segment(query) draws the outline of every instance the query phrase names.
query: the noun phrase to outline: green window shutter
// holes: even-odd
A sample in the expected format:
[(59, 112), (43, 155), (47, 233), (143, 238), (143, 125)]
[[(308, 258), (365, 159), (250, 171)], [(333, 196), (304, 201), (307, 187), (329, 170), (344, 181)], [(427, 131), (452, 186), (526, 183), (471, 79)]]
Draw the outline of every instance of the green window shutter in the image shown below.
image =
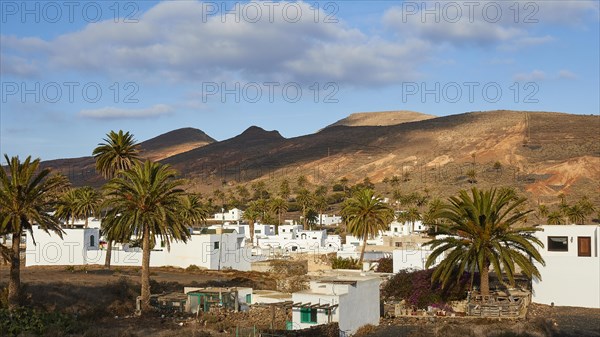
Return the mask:
[(311, 312), (310, 308), (301, 308), (301, 323), (310, 323), (311, 313)]
[(246, 303), (250, 304), (252, 300), (251, 301), (251, 296), (253, 295), (249, 294), (246, 294)]

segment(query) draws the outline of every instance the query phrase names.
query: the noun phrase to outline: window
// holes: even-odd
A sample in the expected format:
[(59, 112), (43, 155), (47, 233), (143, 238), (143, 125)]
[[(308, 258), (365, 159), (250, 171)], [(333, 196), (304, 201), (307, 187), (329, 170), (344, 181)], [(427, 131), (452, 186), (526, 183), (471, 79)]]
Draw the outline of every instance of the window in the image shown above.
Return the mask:
[(218, 241), (216, 242), (214, 242), (214, 249), (219, 249), (220, 246)]
[(317, 323), (317, 309), (305, 308), (301, 308), (301, 323)]
[(90, 247), (94, 247), (95, 245), (95, 239), (94, 235), (91, 235), (90, 238)]
[(566, 236), (549, 236), (548, 239), (548, 251), (551, 251), (564, 252), (568, 251), (568, 237)]
[(395, 247), (402, 247), (402, 242), (395, 242)]
[(246, 302), (246, 303), (250, 304), (252, 300), (251, 297), (252, 299), (252, 295), (250, 294), (246, 294), (245, 298)]
[(578, 256), (583, 257), (591, 257), (591, 237), (578, 237)]
[(396, 227), (394, 227), (394, 232), (398, 232), (398, 228)]
[(257, 229), (253, 232), (260, 234), (261, 232), (261, 230), (259, 229)]

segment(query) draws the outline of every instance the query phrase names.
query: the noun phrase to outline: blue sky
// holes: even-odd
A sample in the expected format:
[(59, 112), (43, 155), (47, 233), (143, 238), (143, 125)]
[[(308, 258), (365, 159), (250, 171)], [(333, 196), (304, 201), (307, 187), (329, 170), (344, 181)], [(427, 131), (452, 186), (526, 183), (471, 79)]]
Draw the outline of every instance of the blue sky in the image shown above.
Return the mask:
[(278, 130), (288, 138), (311, 133), (353, 112), (396, 110), (412, 110), (440, 116), (470, 111), (509, 109), (595, 114), (600, 112), (599, 6), (597, 1), (525, 1), (413, 2), (405, 1), (277, 2), (174, 1), (164, 2), (42, 2), (2, 1), (0, 11), (0, 69), (2, 84), (0, 102), (0, 152), (20, 156), (31, 155), (45, 159), (87, 156), (109, 130), (128, 129), (141, 141), (180, 127), (197, 127), (218, 140), (233, 137), (252, 125)]

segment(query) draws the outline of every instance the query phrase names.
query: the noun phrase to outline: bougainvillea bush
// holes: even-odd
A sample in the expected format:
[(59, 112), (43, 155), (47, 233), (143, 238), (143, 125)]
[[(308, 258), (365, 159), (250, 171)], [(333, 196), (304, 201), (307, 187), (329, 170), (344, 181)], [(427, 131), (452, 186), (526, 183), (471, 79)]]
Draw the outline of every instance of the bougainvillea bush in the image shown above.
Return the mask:
[(440, 283), (436, 282), (432, 283), (431, 278), (435, 268), (425, 270), (402, 270), (391, 278), (382, 290), (382, 294), (385, 299), (405, 300), (410, 305), (419, 308), (425, 308), (429, 306), (443, 307), (446, 302), (465, 299), (470, 283), (471, 278), (468, 273), (463, 274), (458, 281), (443, 288)]

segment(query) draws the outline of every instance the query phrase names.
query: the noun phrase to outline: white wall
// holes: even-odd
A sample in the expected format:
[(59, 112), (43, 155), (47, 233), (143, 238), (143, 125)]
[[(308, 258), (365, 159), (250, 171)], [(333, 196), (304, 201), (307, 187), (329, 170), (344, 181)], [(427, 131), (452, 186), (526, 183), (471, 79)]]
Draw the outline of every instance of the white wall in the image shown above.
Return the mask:
[[(600, 308), (600, 256), (599, 252), (600, 232), (599, 225), (572, 225), (558, 226), (541, 226), (544, 231), (535, 234), (545, 246), (539, 250), (546, 263), (546, 267), (535, 263), (541, 274), (541, 280), (534, 278), (533, 283), (533, 301), (538, 303), (547, 304), (553, 303), (558, 306), (573, 306), (595, 308)], [(548, 251), (548, 236), (567, 236), (568, 248), (567, 252)], [(591, 237), (591, 257), (578, 256), (577, 237)]]
[[(241, 247), (244, 239), (243, 234), (231, 233), (221, 235), (213, 234), (192, 235), (187, 243), (179, 242), (172, 242), (169, 250), (161, 245), (161, 240), (157, 238), (157, 243), (150, 256), (150, 266), (154, 267), (165, 266), (172, 266), (184, 268), (193, 265), (210, 269), (232, 269), (249, 271), (251, 262), (264, 259), (260, 257), (252, 256), (250, 247)], [(34, 245), (31, 235), (27, 235), (26, 266), (41, 265), (71, 265), (104, 264), (107, 251), (98, 249), (99, 230), (94, 228), (82, 229), (66, 229), (62, 239), (54, 233), (48, 234), (37, 228), (37, 225), (34, 229), (34, 236), (38, 245)], [(117, 266), (141, 266), (142, 252), (140, 248), (128, 248), (126, 244), (122, 249), (112, 250), (111, 264)], [(90, 239), (94, 235), (95, 246), (90, 247)], [(215, 249), (215, 242), (219, 242), (219, 249)]]
[[(340, 305), (332, 310), (331, 318), (331, 322), (338, 322), (340, 330), (352, 335), (357, 329), (366, 324), (379, 325), (380, 311), (380, 296), (379, 289), (380, 281), (379, 277), (365, 278), (358, 277), (356, 285), (329, 283), (325, 282), (311, 281), (309, 290), (298, 292), (292, 294), (292, 301), (295, 303), (301, 302), (303, 303)], [(315, 325), (328, 323), (328, 316), (324, 309), (317, 310), (317, 323), (301, 323), (301, 308), (293, 308), (292, 319), (294, 325), (294, 329), (304, 329)]]

